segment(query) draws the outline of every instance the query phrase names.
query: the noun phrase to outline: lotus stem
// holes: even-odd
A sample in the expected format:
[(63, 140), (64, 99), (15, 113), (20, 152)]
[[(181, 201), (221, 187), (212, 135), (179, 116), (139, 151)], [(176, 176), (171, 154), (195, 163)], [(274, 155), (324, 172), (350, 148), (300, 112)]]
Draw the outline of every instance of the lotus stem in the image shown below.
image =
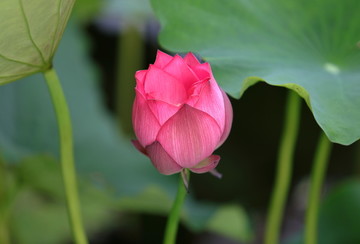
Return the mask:
[(318, 216), (321, 190), (323, 183), (332, 147), (332, 143), (331, 143), (323, 132), (320, 136), (314, 160), (311, 178), (310, 188), (308, 201), (308, 205), (305, 222), (305, 244), (317, 244), (317, 236)]
[(78, 191), (74, 161), (73, 148), (72, 128), (69, 110), (59, 79), (54, 69), (50, 68), (43, 73), (45, 77), (52, 100), (57, 119), (58, 125), (60, 144), (60, 158), (62, 170), (62, 173), (67, 201), (67, 208), (69, 217), (70, 225), (71, 226), (74, 238), (76, 244), (87, 244), (88, 242), (85, 233), (82, 221), (79, 200)]
[(5, 164), (3, 160), (0, 155), (0, 243), (5, 244), (9, 244), (11, 243), (10, 239), (9, 226), (9, 195), (8, 190), (9, 192), (9, 187), (7, 183), (8, 178), (7, 175), (6, 168)]
[(279, 237), (281, 230), (281, 224), (283, 217), (285, 206), (290, 185), (293, 165), (293, 156), (298, 133), (301, 104), (301, 99), (294, 91), (289, 91), (287, 101), (285, 116), (285, 123), (282, 135), (278, 156), (277, 169), (274, 188), (272, 195), (267, 219), (265, 237), (265, 244), (279, 244)]
[[(174, 244), (176, 243), (176, 239), (179, 222), (182, 208), (185, 198), (187, 194), (187, 189), (184, 183), (189, 181), (189, 176), (190, 174), (187, 169), (183, 169), (183, 172), (181, 173), (178, 185), (178, 191), (167, 221), (164, 238), (163, 244)], [(188, 176), (187, 181), (183, 179), (184, 176)]]

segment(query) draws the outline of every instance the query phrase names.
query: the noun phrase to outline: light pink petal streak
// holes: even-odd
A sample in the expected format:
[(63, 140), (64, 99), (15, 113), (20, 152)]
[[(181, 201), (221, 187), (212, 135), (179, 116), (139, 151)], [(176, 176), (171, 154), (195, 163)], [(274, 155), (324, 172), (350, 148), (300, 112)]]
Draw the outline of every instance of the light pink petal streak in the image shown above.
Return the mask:
[(225, 125), (222, 136), (221, 135), (220, 141), (217, 147), (217, 148), (221, 146), (227, 138), (229, 135), (231, 129), (233, 118), (233, 111), (231, 103), (226, 93), (221, 89), (222, 94), (223, 96), (225, 108)]
[(179, 55), (177, 55), (164, 67), (164, 71), (165, 71), (173, 76), (183, 83), (184, 86), (186, 90), (194, 83), (199, 80), (197, 76)]
[(169, 175), (180, 172), (183, 168), (177, 164), (167, 153), (163, 148), (160, 143), (156, 141), (152, 144), (146, 147), (146, 150), (147, 154), (151, 160), (152, 163), (158, 171), (162, 174)]
[(161, 125), (162, 125), (172, 116), (182, 107), (171, 104), (169, 104), (165, 102), (158, 100), (148, 100), (147, 102), (150, 108)]
[(189, 169), (193, 172), (198, 173), (205, 173), (210, 171), (214, 169), (218, 164), (220, 160), (220, 156), (216, 155), (211, 155), (196, 165), (195, 167)]
[(173, 58), (173, 57), (159, 50), (158, 49), (154, 65), (160, 68), (164, 68)]
[(187, 94), (183, 84), (174, 77), (170, 75), (166, 72), (153, 65), (151, 65), (148, 71), (144, 85), (144, 89), (147, 95), (147, 99), (161, 100), (168, 103), (175, 105), (181, 104), (187, 99)]
[[(219, 87), (214, 79), (210, 79), (210, 80), (203, 84), (200, 92), (198, 97), (191, 97), (187, 103), (196, 108), (208, 114), (216, 120), (221, 130), (223, 131), (225, 126), (225, 112), (224, 99), (221, 91)], [(194, 104), (193, 100), (197, 101)]]
[(135, 88), (136, 94), (135, 101), (134, 101), (132, 117), (133, 126), (136, 136), (138, 139), (140, 144), (144, 147), (154, 142), (160, 128), (160, 124), (154, 115), (146, 102), (145, 98)]
[(186, 104), (182, 108), (161, 127), (157, 139), (161, 144), (169, 155), (181, 166), (185, 168), (191, 168), (210, 155), (218, 144), (218, 142), (222, 133), (216, 121), (209, 115)]
[(200, 63), (196, 57), (193, 53), (189, 52), (189, 54), (188, 52), (184, 58), (184, 61), (190, 66), (195, 66), (200, 64)]

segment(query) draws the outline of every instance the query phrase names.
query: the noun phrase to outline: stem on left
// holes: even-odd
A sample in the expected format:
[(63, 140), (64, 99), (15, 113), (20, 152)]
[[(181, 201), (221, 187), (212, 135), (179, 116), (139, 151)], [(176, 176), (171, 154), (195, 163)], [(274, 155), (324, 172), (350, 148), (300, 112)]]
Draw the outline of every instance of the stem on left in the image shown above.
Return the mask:
[(73, 151), (73, 141), (71, 121), (68, 106), (59, 79), (54, 69), (51, 68), (43, 72), (52, 100), (57, 119), (58, 125), (60, 144), (60, 158), (62, 170), (62, 173), (67, 201), (67, 207), (70, 223), (72, 229), (74, 240), (76, 244), (88, 244), (82, 221), (78, 193)]
[(9, 226), (9, 204), (8, 183), (8, 179), (5, 164), (3, 160), (0, 155), (0, 243), (5, 244), (9, 244), (11, 243), (10, 239)]

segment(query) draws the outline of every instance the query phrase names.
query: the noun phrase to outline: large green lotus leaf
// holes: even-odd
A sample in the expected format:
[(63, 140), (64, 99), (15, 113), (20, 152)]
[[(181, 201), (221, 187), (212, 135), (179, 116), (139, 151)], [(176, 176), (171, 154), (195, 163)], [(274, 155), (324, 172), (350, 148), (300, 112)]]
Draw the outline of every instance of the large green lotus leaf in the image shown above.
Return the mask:
[(162, 31), (160, 35), (160, 43), (170, 51), (179, 52), (191, 51), (199, 53), (205, 60), (211, 63), (217, 80), (224, 89), (234, 97), (239, 98), (248, 87), (259, 81), (264, 81), (271, 85), (282, 86), (295, 90), (304, 98), (311, 109), (317, 122), (325, 132), (331, 141), (342, 144), (348, 145), (359, 139), (360, 135), (360, 25), (360, 0), (303, 0), (299, 1), (277, 0), (229, 0), (225, 1), (211, 0), (185, 0), (176, 2), (163, 0), (152, 0), (154, 9), (162, 24)]
[(51, 65), (52, 58), (60, 40), (75, 1), (75, 0), (2, 0), (0, 2), (0, 85), (29, 75), (43, 70)]
[[(96, 67), (91, 64), (86, 53), (88, 47), (81, 32), (74, 23), (69, 23), (54, 61), (54, 65), (58, 72), (71, 111), (74, 136), (75, 155), (78, 171), (82, 176), (86, 176), (94, 181), (98, 185), (111, 191), (119, 202), (119, 210), (167, 215), (176, 193), (177, 181), (177, 176), (165, 176), (158, 173), (149, 160), (135, 149), (131, 143), (131, 138), (126, 137), (118, 130), (114, 121), (106, 110), (100, 95), (99, 84), (96, 83)], [(49, 94), (44, 79), (39, 73), (19, 81), (0, 87), (0, 110), (2, 114), (0, 118), (0, 151), (8, 161), (17, 161), (34, 154), (45, 153), (58, 156), (57, 125)], [(215, 204), (208, 204), (196, 202), (191, 195), (187, 199), (187, 204), (184, 210), (183, 219), (188, 227), (194, 231), (209, 230), (240, 240), (246, 240), (251, 236), (247, 216), (238, 214), (244, 212), (240, 206), (231, 209), (233, 218), (240, 219), (228, 221), (231, 226), (230, 231), (224, 231), (227, 226), (214, 224), (216, 219), (223, 220), (228, 211), (222, 211), (222, 206)], [(56, 197), (61, 186), (50, 183), (45, 185), (50, 176), (45, 176), (38, 179), (30, 176), (33, 185), (42, 185), (42, 192), (58, 189), (52, 193)], [(45, 175), (39, 168), (30, 175)], [(33, 203), (41, 209), (41, 204)], [(30, 216), (35, 219), (35, 214)]]

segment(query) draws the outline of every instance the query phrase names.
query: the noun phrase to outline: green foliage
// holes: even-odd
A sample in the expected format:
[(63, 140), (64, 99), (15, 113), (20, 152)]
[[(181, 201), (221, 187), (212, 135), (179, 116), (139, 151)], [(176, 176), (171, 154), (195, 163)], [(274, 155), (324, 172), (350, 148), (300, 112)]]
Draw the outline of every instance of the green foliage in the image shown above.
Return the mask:
[[(63, 184), (60, 165), (52, 157), (41, 155), (27, 158), (15, 166), (14, 174), (18, 182), (18, 187), (11, 210), (11, 226), (14, 242), (21, 244), (40, 244), (61, 243), (71, 238), (71, 231), (68, 224), (65, 195), (63, 188)], [(112, 221), (113, 212), (115, 211), (115, 201), (103, 190), (95, 188), (90, 182), (82, 180), (80, 183), (80, 200), (83, 204), (84, 223), (89, 233)]]
[(103, 7), (105, 1), (101, 0), (76, 0), (76, 2), (74, 6), (73, 13), (77, 20), (83, 22), (88, 22), (92, 20), (99, 12)]
[[(352, 244), (360, 243), (360, 234), (358, 228), (360, 224), (360, 181), (357, 179), (352, 179), (341, 183), (332, 189), (325, 198), (320, 208), (319, 231), (319, 244), (337, 244), (341, 243)], [(290, 244), (299, 244), (303, 243), (302, 232), (285, 243)]]
[[(114, 121), (104, 107), (96, 80), (97, 74), (96, 69), (90, 62), (86, 54), (87, 46), (83, 36), (74, 23), (70, 22), (55, 58), (54, 63), (63, 85), (65, 94), (70, 108), (73, 123), (75, 154), (78, 172), (84, 177), (91, 180), (96, 184), (113, 193), (109, 195), (117, 201), (117, 210), (126, 211), (167, 215), (176, 191), (176, 177), (164, 176), (158, 173), (151, 164), (148, 158), (140, 154), (131, 144), (130, 139), (118, 131)], [(35, 154), (44, 153), (54, 156), (58, 155), (57, 131), (55, 116), (43, 77), (38, 74), (0, 88), (0, 109), (3, 113), (0, 117), (0, 148), (7, 160), (14, 163)], [(223, 227), (215, 226), (212, 218), (219, 218), (220, 205), (196, 202), (190, 195), (183, 214), (183, 221), (191, 229), (195, 231), (212, 230), (240, 240), (246, 240), (250, 234), (250, 230), (241, 224), (249, 222), (246, 215), (238, 215), (241, 219), (238, 224), (231, 221), (233, 234), (222, 231)], [(15, 215), (20, 229), (31, 219), (36, 219), (32, 227), (43, 226), (47, 221), (43, 217), (66, 219), (66, 215), (59, 217), (59, 213), (65, 210), (64, 206), (45, 205), (36, 195), (25, 191), (18, 204), (28, 213)], [(51, 198), (57, 200), (62, 198), (62, 186), (57, 183), (59, 179), (45, 172), (58, 166), (50, 165), (44, 168), (40, 166), (49, 163), (47, 159), (40, 158), (39, 167), (32, 168), (30, 163), (19, 171), (24, 179), (43, 193), (51, 192)], [(68, 231), (67, 227), (55, 225), (54, 230), (48, 231), (57, 238)], [(30, 230), (21, 234), (25, 238), (36, 230)], [(82, 200), (82, 207), (86, 209), (89, 200)], [(233, 211), (237, 213), (242, 212), (242, 208), (238, 206)], [(24, 199), (28, 199), (29, 204), (23, 207)], [(48, 239), (43, 243), (55, 243)]]
[(271, 85), (282, 86), (295, 90), (304, 98), (311, 109), (317, 122), (332, 142), (348, 145), (360, 138), (360, 95), (359, 83), (360, 79), (360, 49), (359, 45), (360, 35), (360, 2), (356, 0), (348, 0), (340, 1), (334, 0), (298, 1), (276, 0), (263, 1), (233, 0), (226, 1), (208, 0), (183, 0), (176, 3), (164, 0), (152, 0), (154, 9), (162, 25), (162, 31), (160, 35), (160, 42), (165, 48), (175, 52), (185, 52), (190, 51), (197, 52), (207, 61), (211, 63), (217, 80), (225, 90), (238, 99), (248, 87), (259, 81), (264, 81)]
[(326, 244), (347, 243), (360, 243), (360, 234), (358, 228), (360, 224), (360, 182), (357, 178), (353, 180), (349, 180), (339, 185), (331, 191), (321, 206), (320, 221), (320, 234), (322, 237), (322, 243)]
[(43, 70), (47, 68), (51, 65), (52, 59), (62, 35), (71, 12), (75, 0), (21, 0), (17, 1), (9, 0), (2, 0), (0, 3), (0, 14), (1, 18), (0, 25), (1, 34), (0, 39), (0, 85), (29, 75)]
[(236, 240), (243, 241), (248, 241), (252, 239), (249, 223), (246, 218), (246, 214), (243, 209), (236, 205), (227, 205), (229, 206), (224, 206), (218, 210), (211, 220), (208, 224), (208, 229), (220, 234), (231, 237)]

